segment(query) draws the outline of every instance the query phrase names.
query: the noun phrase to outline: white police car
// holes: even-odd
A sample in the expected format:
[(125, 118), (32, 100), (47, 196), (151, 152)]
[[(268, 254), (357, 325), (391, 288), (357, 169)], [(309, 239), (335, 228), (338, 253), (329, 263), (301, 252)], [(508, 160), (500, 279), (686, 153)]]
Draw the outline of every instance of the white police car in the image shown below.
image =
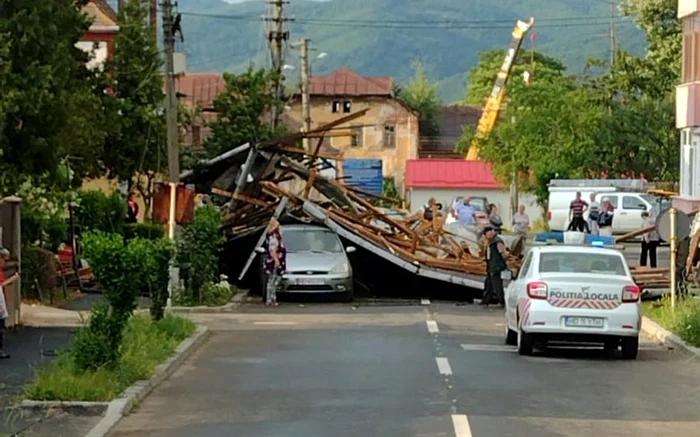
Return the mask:
[(641, 320), (640, 288), (635, 284), (624, 256), (616, 250), (597, 247), (556, 245), (533, 247), (525, 258), (517, 277), (511, 281), (506, 291), (506, 344), (517, 345), (519, 355), (530, 355), (537, 344), (580, 342), (603, 344), (606, 350), (615, 351), (620, 347), (623, 359), (633, 359), (637, 358)]

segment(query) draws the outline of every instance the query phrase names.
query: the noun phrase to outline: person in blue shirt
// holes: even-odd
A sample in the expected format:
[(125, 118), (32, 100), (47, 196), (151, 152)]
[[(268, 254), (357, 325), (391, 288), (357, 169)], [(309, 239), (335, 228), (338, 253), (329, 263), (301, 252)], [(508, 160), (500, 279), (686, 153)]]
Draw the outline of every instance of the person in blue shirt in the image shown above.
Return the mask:
[(465, 196), (462, 203), (460, 203), (455, 206), (455, 210), (457, 214), (457, 219), (461, 224), (466, 225), (473, 225), (475, 222), (475, 215), (476, 211), (474, 207), (470, 204), (471, 199), (470, 196)]

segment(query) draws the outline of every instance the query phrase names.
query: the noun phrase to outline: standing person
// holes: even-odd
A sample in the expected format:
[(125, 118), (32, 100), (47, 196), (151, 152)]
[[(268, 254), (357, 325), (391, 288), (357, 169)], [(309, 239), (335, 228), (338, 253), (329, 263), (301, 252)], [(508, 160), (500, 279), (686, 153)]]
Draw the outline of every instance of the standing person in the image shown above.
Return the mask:
[(126, 223), (137, 223), (137, 221), (139, 210), (139, 206), (135, 199), (136, 197), (135, 193), (131, 192), (128, 196), (127, 201), (127, 212)]
[(473, 225), (475, 222), (475, 217), (476, 211), (474, 207), (470, 204), (471, 198), (470, 196), (465, 196), (462, 203), (458, 203), (455, 207), (457, 214), (457, 218), (460, 223), (466, 226), (469, 225)]
[(587, 225), (583, 217), (586, 210), (588, 206), (588, 203), (581, 199), (581, 192), (576, 192), (576, 196), (574, 200), (570, 203), (569, 215), (570, 223), (568, 229), (570, 231), (575, 231), (583, 232), (587, 230)]
[(498, 208), (495, 204), (491, 203), (488, 207), (489, 208), (488, 223), (491, 226), (495, 228), (497, 233), (500, 234), (502, 230), (503, 222), (498, 212)]
[[(657, 248), (660, 242), (660, 237), (656, 229), (653, 229), (649, 232), (643, 234), (642, 238), (640, 262), (640, 266), (647, 266), (647, 257), (649, 257), (650, 267), (655, 268), (657, 267)], [(655, 226), (655, 220), (650, 215), (648, 211), (644, 211), (641, 215), (643, 220), (642, 226), (643, 228)]]
[(520, 205), (517, 213), (513, 217), (513, 225), (514, 233), (519, 236), (526, 238), (529, 230), (530, 222), (529, 216), (526, 214), (525, 209), (526, 211), (525, 205)]
[(601, 211), (599, 215), (598, 223), (599, 229), (599, 235), (604, 236), (612, 236), (612, 226), (614, 214), (614, 208), (611, 201), (609, 199), (605, 199), (602, 204)]
[(19, 277), (16, 272), (13, 276), (6, 280), (4, 271), (5, 271), (6, 262), (11, 255), (7, 249), (0, 247), (0, 359), (9, 359), (11, 356), (4, 351), (4, 339), (5, 321), (9, 314), (6, 303), (4, 291), (6, 287), (16, 281)]
[(483, 234), (486, 239), (487, 249), (486, 253), (487, 271), (487, 275), (484, 284), (484, 296), (479, 305), (499, 304), (501, 306), (505, 306), (502, 272), (507, 270), (506, 257), (507, 252), (503, 241), (498, 235), (494, 227), (487, 225), (484, 229)]
[(588, 224), (589, 230), (592, 235), (598, 235), (599, 233), (598, 219), (600, 214), (601, 205), (596, 199), (596, 193), (590, 193), (590, 203), (588, 209), (589, 213), (588, 220)]
[(286, 249), (280, 231), (280, 225), (276, 218), (272, 218), (269, 224), (265, 241), (265, 245), (266, 251), (264, 263), (267, 277), (266, 298), (266, 305), (272, 305), (277, 306), (277, 292), (280, 288), (282, 277), (286, 270)]

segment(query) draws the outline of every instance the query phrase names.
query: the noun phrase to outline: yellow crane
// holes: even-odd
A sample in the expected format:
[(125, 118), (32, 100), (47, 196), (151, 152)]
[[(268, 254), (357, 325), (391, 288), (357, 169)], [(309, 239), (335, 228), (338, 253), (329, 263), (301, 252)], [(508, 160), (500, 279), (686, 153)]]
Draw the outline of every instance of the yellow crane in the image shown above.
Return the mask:
[[(524, 36), (534, 24), (534, 17), (531, 17), (529, 22), (518, 21), (512, 33), (512, 40), (507, 51), (504, 61), (498, 74), (491, 92), (488, 98), (483, 112), (478, 124), (476, 134), (469, 148), (466, 158), (468, 160), (478, 160), (479, 154), (479, 143), (489, 135), (493, 129), (498, 119), (502, 103), (505, 96), (505, 86), (508, 80), (517, 54), (521, 46)], [(526, 77), (526, 81), (529, 81), (529, 77)]]

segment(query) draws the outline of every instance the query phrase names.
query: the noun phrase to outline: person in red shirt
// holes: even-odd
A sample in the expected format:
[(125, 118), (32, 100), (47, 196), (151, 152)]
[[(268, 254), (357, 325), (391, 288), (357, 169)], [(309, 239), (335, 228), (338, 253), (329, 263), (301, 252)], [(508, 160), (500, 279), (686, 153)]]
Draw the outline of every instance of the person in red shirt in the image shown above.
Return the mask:
[(138, 219), (139, 207), (138, 203), (136, 201), (136, 194), (132, 192), (129, 195), (127, 201), (127, 212), (126, 223), (137, 223)]
[(587, 209), (589, 205), (581, 197), (581, 192), (576, 192), (576, 198), (571, 202), (570, 207), (570, 223), (568, 229), (569, 231), (588, 232), (588, 226), (584, 218), (584, 213)]
[(0, 359), (9, 359), (10, 355), (4, 352), (4, 338), (5, 320), (9, 315), (4, 292), (6, 287), (16, 281), (19, 277), (17, 273), (8, 279), (5, 279), (5, 271), (6, 263), (10, 256), (10, 254), (8, 250), (0, 246)]

